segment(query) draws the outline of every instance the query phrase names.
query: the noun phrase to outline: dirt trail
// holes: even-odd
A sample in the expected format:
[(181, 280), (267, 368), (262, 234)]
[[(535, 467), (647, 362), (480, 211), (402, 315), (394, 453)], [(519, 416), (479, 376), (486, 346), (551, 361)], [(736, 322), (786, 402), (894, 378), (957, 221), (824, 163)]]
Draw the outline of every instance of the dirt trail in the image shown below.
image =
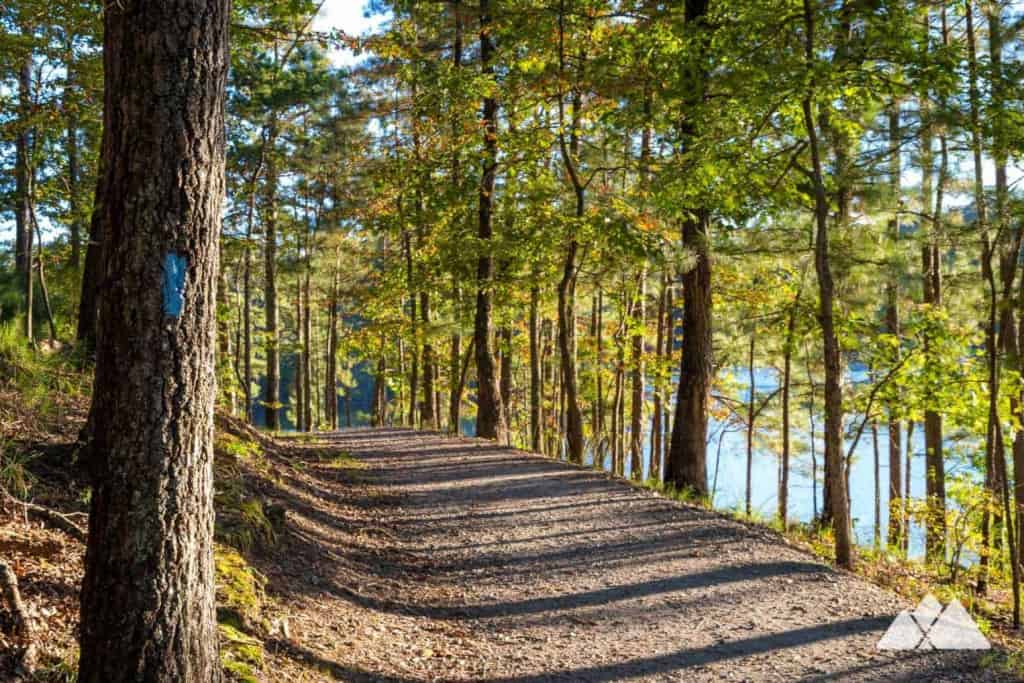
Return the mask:
[(596, 473), (478, 441), (394, 429), (346, 431), (331, 437), (331, 443), (365, 462), (364, 487), (350, 487), (326, 468), (308, 470), (308, 479), (290, 481), (289, 521), (295, 531), (286, 546), (292, 568), (267, 567), (281, 591), (290, 633), (271, 643), (270, 680), (535, 681), (866, 680), (996, 680), (977, 668), (977, 653), (879, 653), (874, 645), (904, 604), (897, 596), (851, 575), (836, 572), (767, 531), (744, 525), (717, 514), (677, 504)]

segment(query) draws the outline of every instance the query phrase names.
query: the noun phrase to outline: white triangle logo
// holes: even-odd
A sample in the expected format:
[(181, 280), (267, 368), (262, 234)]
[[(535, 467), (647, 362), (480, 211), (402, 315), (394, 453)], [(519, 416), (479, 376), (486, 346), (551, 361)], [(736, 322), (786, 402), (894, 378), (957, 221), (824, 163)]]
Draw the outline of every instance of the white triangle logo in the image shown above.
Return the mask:
[(966, 610), (955, 598), (945, 609), (936, 622), (928, 632), (927, 637), (937, 649), (987, 650), (992, 646), (981, 632)]
[(896, 618), (876, 646), (880, 650), (915, 650), (924, 639), (924, 633), (909, 611), (903, 610)]
[(981, 650), (990, 649), (991, 645), (981, 632), (964, 607), (955, 599), (944, 609), (937, 599), (929, 593), (913, 611), (903, 610), (897, 617), (877, 644), (878, 650)]

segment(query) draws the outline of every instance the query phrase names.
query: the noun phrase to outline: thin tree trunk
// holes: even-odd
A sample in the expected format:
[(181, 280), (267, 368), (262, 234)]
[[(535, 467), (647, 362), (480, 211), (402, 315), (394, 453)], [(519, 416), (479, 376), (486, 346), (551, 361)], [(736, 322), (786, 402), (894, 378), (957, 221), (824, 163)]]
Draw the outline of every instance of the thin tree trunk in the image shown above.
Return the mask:
[[(510, 427), (512, 416), (511, 400), (512, 394), (512, 358), (511, 354), (512, 344), (512, 329), (506, 326), (499, 331), (500, 347), (500, 389), (501, 401), (506, 419)], [(506, 432), (506, 441), (511, 446), (511, 427)]]
[[(99, 301), (99, 284), (101, 272), (103, 228), (102, 217), (103, 208), (101, 204), (102, 198), (100, 191), (104, 172), (102, 154), (98, 163), (97, 184), (92, 215), (90, 220), (89, 239), (86, 250), (79, 300), (79, 307), (76, 339), (84, 351), (84, 355), (89, 355), (95, 349), (97, 329), (97, 317)], [(101, 149), (105, 148), (108, 132), (104, 129), (101, 142)]]
[(752, 331), (749, 342), (748, 359), (748, 375), (749, 393), (746, 438), (746, 477), (745, 500), (745, 510), (748, 517), (752, 514), (752, 475), (754, 424), (756, 417), (756, 380), (754, 363), (755, 355), (756, 333)]
[(542, 364), (540, 342), (539, 307), (540, 301), (540, 286), (534, 285), (531, 290), (529, 321), (530, 349), (530, 450), (537, 452), (542, 452)]
[(313, 395), (312, 386), (314, 379), (314, 375), (312, 371), (312, 360), (313, 356), (312, 349), (312, 314), (310, 302), (310, 267), (307, 254), (307, 259), (302, 298), (303, 350), (303, 374), (304, 386), (303, 393), (304, 407), (303, 412), (305, 419), (303, 429), (307, 432), (312, 431), (315, 423), (313, 413)]
[(63, 103), (66, 119), (65, 146), (68, 166), (67, 173), (70, 240), (71, 251), (69, 265), (75, 272), (80, 268), (82, 259), (81, 253), (83, 229), (79, 194), (80, 174), (77, 104), (74, 100), (75, 79), (73, 35), (66, 36), (65, 62), (66, 76), (63, 97)]
[[(802, 103), (803, 114), (812, 160), (812, 178), (815, 196), (816, 237), (815, 242), (815, 265), (819, 287), (819, 321), (822, 332), (825, 373), (825, 458), (827, 465), (826, 487), (829, 493), (830, 517), (834, 528), (836, 564), (847, 569), (853, 566), (853, 552), (842, 448), (842, 400), (840, 350), (834, 322), (835, 293), (829, 257), (828, 238), (829, 207), (825, 189), (818, 138), (813, 109), (813, 81)], [(813, 67), (815, 56), (814, 38), (815, 24), (814, 10), (810, 0), (804, 0), (805, 44), (805, 58), (809, 69)]]
[(42, 234), (36, 217), (34, 199), (30, 202), (30, 210), (31, 222), (34, 227), (37, 244), (36, 266), (38, 273), (39, 286), (49, 327), (49, 340), (52, 342), (57, 340), (57, 331), (53, 311), (45, 278), (44, 260)]
[(277, 134), (276, 123), (272, 121), (268, 127), (266, 169), (264, 236), (264, 261), (265, 277), (264, 288), (265, 328), (266, 380), (263, 398), (266, 428), (274, 432), (280, 428), (279, 412), (280, 390), (280, 365), (278, 325), (277, 278), (277, 186), (278, 182), (276, 156), (274, 149)]
[(646, 266), (642, 266), (637, 276), (636, 291), (632, 307), (633, 326), (636, 331), (632, 337), (632, 386), (630, 432), (631, 478), (635, 480), (643, 480), (643, 413), (645, 397), (644, 336), (646, 288)]
[[(989, 411), (985, 445), (985, 488), (988, 495), (993, 497), (997, 487), (994, 452), (996, 435), (999, 431), (998, 403), (999, 399), (997, 334), (998, 292), (992, 263), (995, 246), (990, 240), (987, 212), (987, 202), (983, 185), (981, 110), (977, 55), (974, 22), (973, 1), (965, 2), (967, 36), (970, 116), (970, 138), (974, 167), (974, 198), (977, 215), (976, 221), (977, 232), (982, 238), (981, 268), (988, 290), (988, 306), (985, 343), (988, 372), (989, 396)], [(979, 576), (977, 590), (982, 594), (987, 593), (992, 534), (992, 516), (986, 506), (982, 522), (982, 546), (979, 559)]]
[(788, 314), (784, 350), (782, 386), (782, 446), (778, 498), (778, 517), (784, 530), (788, 528), (788, 500), (791, 447), (791, 427), (790, 400), (792, 377), (792, 359), (795, 336), (795, 330), (797, 310), (802, 291), (802, 281)]
[[(938, 180), (938, 188), (933, 209), (932, 177), (934, 160), (933, 149), (932, 122), (927, 120), (922, 131), (921, 154), (922, 178), (922, 205), (928, 222), (921, 250), (922, 260), (923, 302), (928, 309), (939, 310), (942, 305), (941, 255), (939, 246), (948, 157), (945, 133), (940, 134), (941, 159)], [(927, 518), (925, 522), (926, 561), (933, 564), (944, 562), (946, 553), (945, 474), (942, 435), (942, 415), (930, 404), (925, 410), (924, 423), (925, 438)], [(926, 331), (924, 339), (926, 362), (935, 363), (932, 335)], [(930, 98), (926, 95), (920, 99), (923, 116), (931, 118)], [(944, 8), (942, 12), (943, 44), (948, 41)]]
[[(213, 552), (213, 416), (215, 397), (215, 305), (224, 174), (224, 113), (228, 58), (229, 3), (218, 0), (125, 1), (104, 9), (105, 85), (103, 171), (99, 193), (104, 237), (101, 308), (94, 395), (99, 399), (91, 414), (94, 435), (88, 462), (93, 483), (81, 607), (79, 682), (84, 683), (218, 681), (221, 676), (216, 625)], [(153, 83), (175, 83), (174, 88), (154, 89)]]
[[(434, 381), (435, 377), (434, 348), (428, 340), (423, 343), (423, 395), (422, 420), (424, 428), (437, 430), (438, 421)], [(431, 310), (430, 297), (428, 291), (422, 291), (420, 295), (420, 311), (425, 335), (429, 334), (429, 329), (431, 321)]]
[[(31, 114), (32, 106), (31, 96), (32, 86), (33, 55), (30, 49), (25, 55), (18, 71), (18, 107), (21, 120), (15, 139), (15, 230), (15, 262), (16, 272), (22, 276), (22, 282), (26, 282), (26, 273), (30, 273), (32, 256), (31, 248), (32, 234), (29, 212), (31, 189), (30, 151), (32, 131), (26, 122)], [(28, 27), (22, 28), (26, 36), (31, 33)], [(30, 275), (27, 281), (31, 281)]]
[[(898, 412), (900, 403), (898, 399), (887, 405), (890, 485), (890, 509), (888, 543), (890, 547), (901, 548), (906, 533), (905, 522), (907, 501), (900, 493), (901, 479), (902, 439), (900, 418)], [(898, 104), (894, 104), (889, 112), (889, 138), (890, 146), (889, 180), (894, 208), (899, 202), (901, 164), (899, 158), (900, 133)], [(895, 265), (890, 263), (888, 280), (885, 287), (885, 332), (899, 339), (900, 332), (899, 287), (899, 260)], [(898, 250), (899, 236), (899, 217), (895, 212), (888, 225), (889, 240)], [(899, 349), (894, 362), (899, 362)]]
[(877, 421), (872, 418), (871, 425), (873, 445), (874, 499), (874, 545), (877, 550), (881, 545), (881, 488), (880, 465), (880, 453)]
[(663, 273), (658, 299), (655, 352), (657, 370), (654, 379), (654, 388), (651, 429), (650, 467), (649, 478), (657, 481), (661, 481), (661, 473), (663, 401), (663, 361), (665, 354), (666, 321), (667, 277)]

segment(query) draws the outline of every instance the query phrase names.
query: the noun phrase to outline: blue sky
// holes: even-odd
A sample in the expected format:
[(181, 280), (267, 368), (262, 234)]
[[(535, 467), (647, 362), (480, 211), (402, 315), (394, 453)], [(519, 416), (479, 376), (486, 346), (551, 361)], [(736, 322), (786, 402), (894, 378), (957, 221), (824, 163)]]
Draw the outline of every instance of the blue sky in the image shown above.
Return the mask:
[[(340, 30), (350, 35), (359, 36), (368, 33), (380, 26), (385, 17), (379, 15), (372, 18), (366, 17), (366, 3), (362, 0), (325, 0), (321, 9), (313, 24), (313, 28), (318, 31)], [(351, 64), (358, 60), (350, 50), (335, 50), (334, 55), (334, 62), (340, 65)]]

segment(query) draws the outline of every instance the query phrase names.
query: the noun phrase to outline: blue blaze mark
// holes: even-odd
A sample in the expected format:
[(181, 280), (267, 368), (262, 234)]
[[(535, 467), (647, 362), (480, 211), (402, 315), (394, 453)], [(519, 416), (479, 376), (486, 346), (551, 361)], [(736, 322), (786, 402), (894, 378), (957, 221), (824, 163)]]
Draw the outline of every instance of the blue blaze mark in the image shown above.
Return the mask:
[(181, 314), (184, 303), (185, 282), (187, 267), (187, 257), (169, 251), (165, 257), (163, 265), (163, 279), (162, 283), (163, 311), (166, 315), (177, 318)]

